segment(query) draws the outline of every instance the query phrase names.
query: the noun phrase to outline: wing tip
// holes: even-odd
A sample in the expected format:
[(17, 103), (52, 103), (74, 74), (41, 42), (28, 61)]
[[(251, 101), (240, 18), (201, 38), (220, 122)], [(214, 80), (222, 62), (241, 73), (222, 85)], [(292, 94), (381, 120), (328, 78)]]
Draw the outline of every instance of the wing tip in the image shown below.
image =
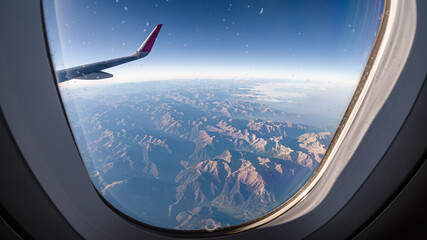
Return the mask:
[(145, 52), (149, 53), (151, 50), (154, 44), (161, 29), (163, 25), (164, 24), (157, 24), (156, 26), (144, 42), (138, 50), (137, 52)]

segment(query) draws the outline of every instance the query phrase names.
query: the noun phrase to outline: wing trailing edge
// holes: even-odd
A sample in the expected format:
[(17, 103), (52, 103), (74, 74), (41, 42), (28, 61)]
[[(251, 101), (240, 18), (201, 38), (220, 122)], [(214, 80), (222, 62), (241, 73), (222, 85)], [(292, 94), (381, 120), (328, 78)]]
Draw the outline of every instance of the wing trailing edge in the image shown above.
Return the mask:
[(93, 72), (89, 74), (78, 77), (77, 78), (77, 79), (88, 80), (97, 80), (109, 78), (113, 77), (113, 75), (112, 74), (101, 71), (96, 71), (98, 72)]

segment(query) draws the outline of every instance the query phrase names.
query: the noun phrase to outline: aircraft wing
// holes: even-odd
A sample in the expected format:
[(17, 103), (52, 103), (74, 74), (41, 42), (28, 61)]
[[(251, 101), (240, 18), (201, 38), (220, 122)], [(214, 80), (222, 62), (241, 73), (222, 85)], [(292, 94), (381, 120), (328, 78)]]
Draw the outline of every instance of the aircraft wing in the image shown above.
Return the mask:
[(113, 77), (113, 75), (102, 71), (102, 70), (136, 60), (142, 58), (146, 56), (150, 53), (156, 39), (163, 24), (158, 24), (153, 30), (134, 54), (127, 56), (119, 58), (102, 61), (83, 65), (61, 70), (56, 71), (57, 78), (58, 82), (64, 82), (75, 78), (85, 80), (95, 80), (108, 78)]

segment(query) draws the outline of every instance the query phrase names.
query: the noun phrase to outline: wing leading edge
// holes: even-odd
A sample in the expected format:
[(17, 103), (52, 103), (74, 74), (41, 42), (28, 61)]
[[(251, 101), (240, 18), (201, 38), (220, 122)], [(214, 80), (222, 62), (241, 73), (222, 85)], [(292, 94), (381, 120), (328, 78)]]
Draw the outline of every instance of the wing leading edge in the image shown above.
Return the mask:
[(150, 53), (153, 46), (163, 24), (158, 24), (149, 35), (135, 53), (129, 56), (113, 59), (102, 61), (61, 70), (56, 71), (57, 78), (58, 82), (64, 82), (75, 78), (79, 79), (88, 80), (95, 80), (108, 78), (113, 77), (113, 75), (102, 71), (102, 70), (136, 60), (145, 57)]

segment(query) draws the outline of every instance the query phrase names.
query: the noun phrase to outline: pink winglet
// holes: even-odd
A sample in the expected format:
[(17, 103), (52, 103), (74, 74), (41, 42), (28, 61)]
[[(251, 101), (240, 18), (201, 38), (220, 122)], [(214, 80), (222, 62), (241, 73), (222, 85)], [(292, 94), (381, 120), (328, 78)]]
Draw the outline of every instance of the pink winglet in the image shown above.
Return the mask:
[(163, 24), (158, 24), (149, 36), (145, 42), (144, 41), (143, 48), (139, 51), (142, 52), (150, 52), (158, 35), (161, 28)]

